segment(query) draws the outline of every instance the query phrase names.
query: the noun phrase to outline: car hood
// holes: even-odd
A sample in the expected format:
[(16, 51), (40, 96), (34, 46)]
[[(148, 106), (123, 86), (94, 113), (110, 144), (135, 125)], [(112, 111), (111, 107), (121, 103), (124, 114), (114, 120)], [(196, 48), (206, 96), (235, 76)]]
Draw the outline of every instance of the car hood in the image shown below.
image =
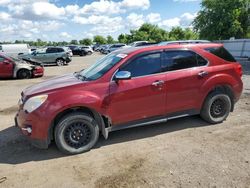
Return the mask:
[(25, 96), (29, 96), (39, 94), (49, 92), (58, 89), (64, 88), (70, 86), (76, 85), (84, 82), (75, 77), (74, 74), (68, 74), (66, 75), (65, 75), (53, 78), (43, 82), (37, 84), (29, 87), (24, 90), (23, 93)]

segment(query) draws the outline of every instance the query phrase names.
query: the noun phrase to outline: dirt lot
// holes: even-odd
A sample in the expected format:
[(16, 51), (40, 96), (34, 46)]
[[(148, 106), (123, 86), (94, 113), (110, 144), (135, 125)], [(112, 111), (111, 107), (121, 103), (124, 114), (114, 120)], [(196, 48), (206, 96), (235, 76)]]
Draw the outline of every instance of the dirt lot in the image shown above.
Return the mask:
[(17, 128), (13, 127), (13, 120), (21, 90), (28, 86), (57, 75), (79, 70), (88, 66), (101, 56), (96, 54), (88, 57), (74, 57), (73, 61), (68, 67), (46, 67), (46, 74), (43, 78), (27, 80), (0, 80), (0, 117), (1, 121), (0, 128), (0, 187), (72, 187), (169, 187), (250, 187), (250, 62), (244, 62), (244, 92), (234, 111), (224, 123), (216, 125), (210, 125), (203, 121), (197, 116), (173, 120), (166, 123), (130, 129), (111, 133), (109, 139), (105, 140), (101, 136), (96, 147), (89, 152), (74, 156), (66, 156), (60, 153), (54, 144), (47, 150), (39, 150), (30, 145)]

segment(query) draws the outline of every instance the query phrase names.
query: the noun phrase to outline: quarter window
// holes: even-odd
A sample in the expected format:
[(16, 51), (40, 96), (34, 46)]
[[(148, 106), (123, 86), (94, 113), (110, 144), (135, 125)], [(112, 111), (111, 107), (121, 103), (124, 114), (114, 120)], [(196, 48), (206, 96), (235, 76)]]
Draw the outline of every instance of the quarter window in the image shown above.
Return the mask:
[(158, 73), (162, 72), (161, 71), (161, 53), (152, 53), (154, 54), (149, 54), (138, 57), (130, 62), (130, 63), (121, 68), (121, 70), (130, 72), (132, 77), (136, 77), (148, 75)]
[(236, 62), (235, 58), (223, 47), (215, 47), (213, 48), (206, 48), (205, 50), (213, 54), (213, 55), (217, 55), (216, 56), (230, 62)]

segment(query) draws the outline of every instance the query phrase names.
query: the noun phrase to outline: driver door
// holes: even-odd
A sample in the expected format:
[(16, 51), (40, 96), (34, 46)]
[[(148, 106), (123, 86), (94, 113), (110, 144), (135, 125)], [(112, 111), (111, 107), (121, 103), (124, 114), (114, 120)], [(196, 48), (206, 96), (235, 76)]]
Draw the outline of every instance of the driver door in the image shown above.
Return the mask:
[(127, 80), (111, 81), (110, 86), (110, 98), (108, 110), (108, 115), (111, 117), (113, 125), (118, 125), (136, 121), (143, 121), (152, 118), (163, 116), (165, 110), (166, 90), (164, 80), (165, 75), (161, 74), (161, 52), (157, 52), (155, 53), (145, 54), (138, 57), (133, 60), (126, 65), (122, 67), (117, 71), (130, 71), (132, 78)]
[(12, 77), (13, 75), (13, 70), (14, 66), (12, 62), (1, 56), (0, 57), (0, 77)]

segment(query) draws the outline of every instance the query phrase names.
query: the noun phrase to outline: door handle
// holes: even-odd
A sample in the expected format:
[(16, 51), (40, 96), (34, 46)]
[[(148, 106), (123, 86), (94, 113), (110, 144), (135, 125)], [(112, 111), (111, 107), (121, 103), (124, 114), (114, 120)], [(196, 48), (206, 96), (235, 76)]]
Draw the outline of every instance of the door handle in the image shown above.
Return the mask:
[(203, 77), (207, 76), (208, 74), (208, 72), (206, 71), (202, 71), (198, 73), (198, 76)]
[(158, 80), (154, 82), (153, 81), (152, 86), (159, 86), (164, 84), (165, 82), (162, 80)]

